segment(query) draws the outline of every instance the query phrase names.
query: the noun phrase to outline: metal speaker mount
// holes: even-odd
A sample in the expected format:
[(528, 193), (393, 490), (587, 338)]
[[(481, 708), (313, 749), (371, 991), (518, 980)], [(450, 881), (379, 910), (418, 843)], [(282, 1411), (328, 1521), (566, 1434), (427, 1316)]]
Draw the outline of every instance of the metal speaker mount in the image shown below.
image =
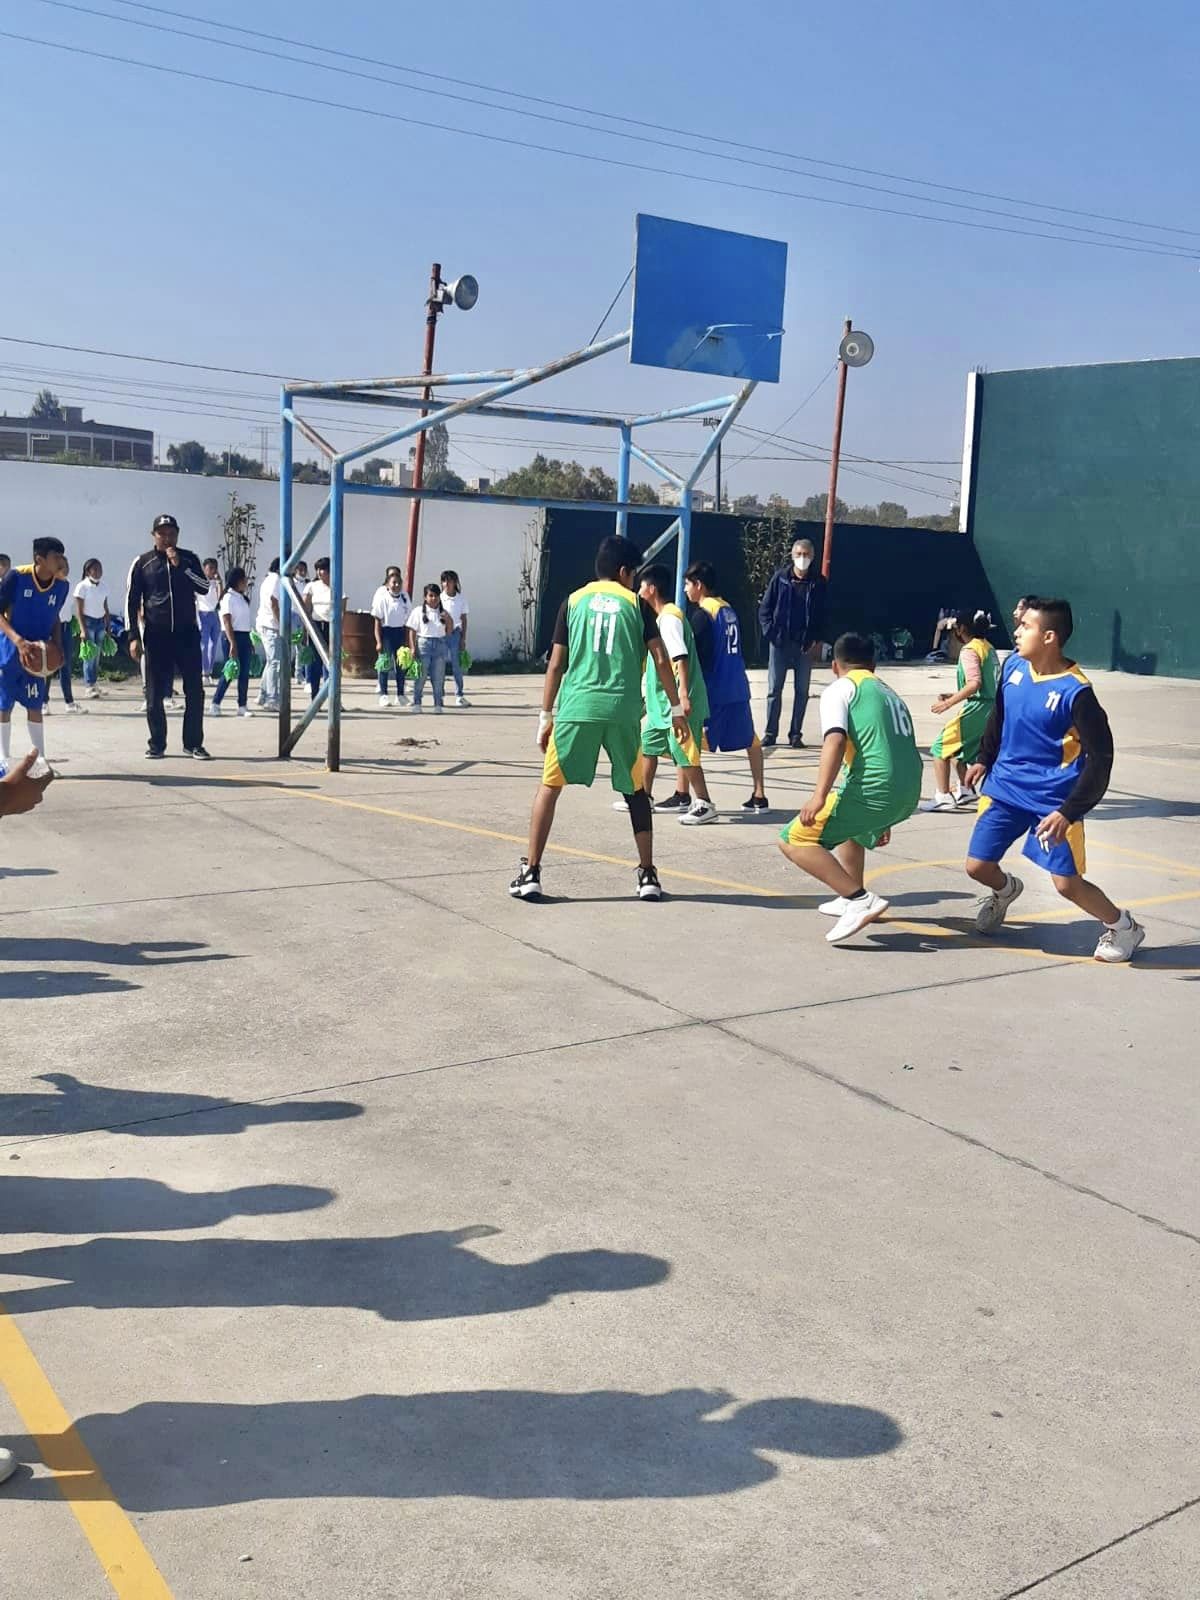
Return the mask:
[(467, 274), (460, 277), (451, 284), (447, 285), (444, 292), (448, 303), (452, 301), (456, 308), (467, 312), (476, 305), (479, 295), (478, 281), (474, 276)]
[(856, 329), (845, 335), (839, 346), (839, 358), (846, 366), (856, 368), (864, 366), (869, 363), (874, 354), (874, 344), (872, 338), (861, 330)]

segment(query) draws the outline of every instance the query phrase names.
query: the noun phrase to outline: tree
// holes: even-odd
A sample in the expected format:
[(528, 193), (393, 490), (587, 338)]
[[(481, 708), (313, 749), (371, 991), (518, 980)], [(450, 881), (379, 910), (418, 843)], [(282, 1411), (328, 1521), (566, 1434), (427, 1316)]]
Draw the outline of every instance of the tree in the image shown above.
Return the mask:
[(235, 490), (229, 494), (229, 509), (222, 521), (222, 535), (217, 555), (219, 568), (223, 572), (234, 566), (241, 566), (253, 582), (258, 548), (262, 541), (265, 525), (257, 516), (254, 502), (240, 503)]
[(538, 498), (612, 500), (616, 498), (616, 481), (598, 466), (584, 469), (578, 462), (547, 458), (539, 452), (530, 463), (507, 474), (494, 485), (494, 493)]
[(637, 482), (631, 485), (629, 493), (629, 499), (631, 503), (650, 505), (657, 505), (661, 504), (658, 492), (651, 484), (643, 482)]
[(65, 422), (65, 417), (59, 399), (50, 389), (44, 388), (37, 394), (30, 411), (31, 420)]
[(756, 494), (741, 495), (733, 501), (732, 509), (734, 514), (740, 516), (756, 516), (762, 513), (764, 508)]
[(349, 474), (349, 482), (361, 484), (379, 484), (383, 482), (382, 474), (384, 469), (392, 470), (393, 463), (388, 458), (380, 457), (373, 457), (364, 462), (362, 466), (355, 469)]
[(440, 423), (427, 430), (424, 460), (423, 484), (429, 486), (432, 475), (449, 470), (449, 433), (445, 424)]
[(880, 526), (901, 527), (906, 525), (909, 519), (908, 509), (900, 503), (881, 500), (877, 508), (877, 520)]
[[(828, 503), (828, 493), (817, 495), (810, 495), (796, 510), (795, 515), (798, 520), (824, 522)], [(834, 521), (848, 521), (849, 508), (839, 497), (835, 502)]]
[(958, 532), (960, 525), (960, 507), (955, 503), (947, 514), (917, 514), (909, 518), (909, 525), (927, 528), (939, 531)]
[(330, 475), (327, 469), (322, 468), (317, 460), (311, 459), (295, 465), (293, 471), (293, 478), (296, 483), (320, 485), (328, 485), (330, 481)]
[(851, 506), (846, 519), (853, 524), (868, 525), (874, 525), (878, 523), (878, 514), (875, 506)]
[(466, 488), (466, 482), (452, 470), (446, 467), (430, 469), (423, 472), (423, 487), (436, 490), (459, 492), (464, 492)]
[(225, 450), (215, 457), (209, 456), (205, 470), (208, 475), (219, 475), (260, 478), (264, 475), (263, 465), (260, 461), (245, 456), (234, 450)]
[(169, 445), (167, 452), (168, 461), (176, 471), (188, 473), (203, 473), (208, 469), (211, 459), (203, 445), (195, 440), (189, 440), (176, 445)]

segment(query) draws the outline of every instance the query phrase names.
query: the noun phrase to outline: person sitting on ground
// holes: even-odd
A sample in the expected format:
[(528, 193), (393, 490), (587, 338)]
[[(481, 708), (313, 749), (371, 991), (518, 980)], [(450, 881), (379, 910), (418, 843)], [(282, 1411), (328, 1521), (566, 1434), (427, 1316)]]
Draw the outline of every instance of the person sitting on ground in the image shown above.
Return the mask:
[[(700, 561), (691, 564), (685, 575), (685, 593), (689, 604), (688, 619), (692, 626), (709, 702), (709, 714), (704, 729), (707, 748), (712, 752), (746, 751), (754, 788), (741, 808), (749, 813), (769, 810), (764, 784), (764, 757), (752, 716), (750, 686), (741, 649), (741, 626), (734, 608), (716, 594), (717, 574), (711, 563)], [(675, 795), (658, 809), (689, 809), (690, 801), (685, 779), (679, 774)]]
[(1106, 963), (1128, 963), (1145, 939), (1145, 930), (1083, 875), (1086, 864), (1083, 818), (1104, 797), (1111, 773), (1114, 746), (1108, 720), (1085, 673), (1063, 653), (1074, 627), (1072, 609), (1065, 599), (1030, 598), (1016, 628), (1016, 652), (1006, 660), (1000, 686), (982, 741), (978, 761), (967, 770), (968, 783), (982, 783), (982, 796), (966, 859), (966, 873), (989, 891), (979, 903), (975, 926), (982, 935), (997, 932), (1024, 886), (1022, 880), (1004, 871), (1000, 864), (1008, 848), (1024, 833), (1023, 855), (1050, 874), (1057, 893), (1103, 925), (1094, 959)]
[(839, 918), (826, 937), (829, 943), (840, 944), (883, 915), (890, 902), (866, 889), (864, 881), (865, 851), (888, 844), (892, 829), (912, 815), (919, 801), (922, 765), (906, 703), (875, 675), (875, 652), (871, 641), (859, 633), (846, 633), (835, 642), (833, 657), (834, 682), (825, 689), (820, 700), (822, 751), (813, 795), (781, 834), (780, 849), (789, 860), (833, 890), (836, 898), (819, 906), (822, 913)]
[[(932, 801), (922, 803), (921, 811), (951, 811), (976, 805), (979, 795), (963, 781), (967, 767), (976, 761), (982, 737), (996, 697), (999, 670), (997, 653), (986, 638), (992, 620), (985, 611), (963, 608), (954, 620), (953, 632), (960, 645), (956, 692), (940, 694), (930, 709), (939, 716), (955, 712), (937, 736), (931, 750), (934, 768), (935, 792)], [(956, 764), (959, 781), (957, 796), (950, 789), (952, 764)]]
[(693, 826), (716, 822), (719, 814), (711, 800), (701, 764), (701, 746), (704, 724), (709, 712), (707, 693), (692, 628), (680, 608), (673, 603), (674, 578), (665, 564), (651, 564), (641, 569), (638, 594), (657, 616), (659, 634), (674, 671), (680, 706), (687, 717), (690, 735), (683, 743), (675, 736), (670, 705), (660, 683), (656, 664), (648, 655), (644, 673), (644, 699), (646, 714), (642, 731), (643, 779), (647, 795), (651, 797), (659, 756), (669, 755), (693, 796), (689, 810), (678, 812), (680, 823)]

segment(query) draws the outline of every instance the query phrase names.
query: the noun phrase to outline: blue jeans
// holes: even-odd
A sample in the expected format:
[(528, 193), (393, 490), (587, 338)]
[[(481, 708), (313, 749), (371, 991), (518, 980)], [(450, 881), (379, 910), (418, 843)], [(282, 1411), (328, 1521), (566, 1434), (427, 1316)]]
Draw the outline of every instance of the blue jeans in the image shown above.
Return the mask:
[(464, 683), (461, 662), (461, 655), (463, 644), (461, 628), (455, 628), (448, 637), (449, 664), (453, 675), (457, 695), (461, 698), (464, 694)]
[(387, 697), (392, 673), (394, 672), (397, 684), (397, 700), (405, 701), (408, 678), (405, 673), (395, 662), (395, 655), (406, 643), (406, 629), (402, 627), (388, 627), (380, 624), (380, 632), (382, 643), (382, 651), (387, 653), (393, 658), (388, 670), (378, 672), (378, 688), (380, 696)]
[(449, 639), (444, 636), (440, 638), (417, 639), (418, 655), (422, 669), (422, 675), (414, 681), (414, 706), (421, 706), (424, 685), (427, 677), (431, 683), (435, 707), (441, 708), (444, 698), (444, 680), (449, 654)]
[[(320, 658), (313, 649), (313, 659), (305, 669), (311, 698), (315, 698), (323, 680), (328, 674), (327, 670)], [(330, 623), (313, 618), (313, 624), (328, 652), (330, 635)], [(306, 630), (306, 643), (312, 648), (310, 640)]]
[[(253, 651), (249, 632), (237, 631), (235, 635), (237, 651), (237, 694), (239, 709), (247, 706), (251, 661)], [(231, 680), (222, 675), (215, 691), (212, 702), (214, 706), (220, 705)]]
[(221, 654), (220, 644), (223, 635), (218, 612), (198, 611), (198, 619), (201, 637), (202, 671), (206, 676), (212, 677), (219, 669)]
[(259, 703), (270, 707), (278, 706), (280, 697), (280, 681), (284, 658), (284, 648), (281, 634), (277, 628), (263, 628), (259, 630), (264, 656), (264, 665), (260, 680)]
[[(96, 618), (86, 617), (84, 624), (86, 640), (99, 647), (103, 642), (106, 636), (105, 622), (103, 617)], [(101, 657), (98, 656), (83, 663), (83, 678), (86, 686), (94, 686), (98, 680)]]
[(812, 664), (808, 656), (808, 647), (796, 641), (788, 641), (782, 644), (770, 643), (769, 650), (767, 697), (767, 716), (764, 736), (772, 740), (778, 737), (784, 693), (789, 672), (795, 675), (795, 695), (789, 727), (789, 738), (799, 738), (802, 732), (809, 691)]

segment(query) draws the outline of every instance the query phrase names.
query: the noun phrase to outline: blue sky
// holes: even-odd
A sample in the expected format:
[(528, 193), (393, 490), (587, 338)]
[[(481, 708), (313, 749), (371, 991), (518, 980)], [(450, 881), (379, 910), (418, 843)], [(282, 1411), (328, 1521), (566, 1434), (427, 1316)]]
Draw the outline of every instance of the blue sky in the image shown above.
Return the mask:
[[(276, 372), (345, 376), (411, 369), (419, 361), (424, 288), (431, 258), (481, 280), (478, 309), (442, 318), (438, 365), (472, 368), (548, 359), (588, 339), (628, 267), (637, 210), (787, 239), (791, 256), (782, 383), (758, 390), (745, 421), (767, 431), (779, 425), (828, 370), (845, 314), (876, 338), (876, 361), (851, 379), (845, 447), (863, 456), (944, 463), (961, 451), (964, 375), (973, 364), (995, 368), (1192, 354), (1200, 347), (1200, 262), (978, 231), (575, 160), (449, 133), (447, 124), (754, 184), (953, 216), (909, 185), (858, 175), (858, 181), (910, 191), (907, 199), (587, 132), (255, 56), (26, 0), (7, 0), (0, 28), (424, 119), (427, 128), (278, 100), (0, 39), (6, 249), (0, 255), (0, 333)], [(1185, 4), (997, 4), (689, 5), (619, 0), (605, 8), (464, 0), (435, 7), (356, 0), (333, 10), (309, 0), (173, 0), (180, 10), (504, 88), (784, 151), (1152, 223), (1200, 227), (1196, 201), (1200, 22)], [(146, 418), (163, 436), (258, 448), (255, 422), (172, 412), (201, 398), (214, 411), (271, 412), (270, 382), (195, 373), (196, 384), (247, 391), (244, 396), (170, 397), (186, 372), (0, 344), (0, 404), (21, 411), (41, 372), (56, 388), (90, 393), (96, 417)], [(546, 400), (624, 410), (702, 399), (711, 379), (631, 368), (619, 354), (557, 381)], [(739, 466), (748, 435), (726, 452), (733, 492), (780, 490), (796, 500), (825, 486), (820, 464), (763, 459), (793, 450), (773, 442)], [(531, 453), (510, 425), (464, 424), (451, 460), (465, 476), (514, 464)], [(842, 495), (944, 511), (945, 479), (912, 476), (910, 489), (847, 474)], [(783, 432), (825, 446), (831, 426), (832, 384), (828, 383)], [(1196, 237), (1078, 217), (1094, 229), (1200, 250)], [(596, 436), (527, 424), (526, 438), (557, 441), (588, 464)], [(957, 200), (1047, 219), (1006, 224), (1043, 229), (1053, 214), (960, 194)], [(111, 375), (155, 398), (116, 407)], [(172, 23), (114, 0), (93, 0), (99, 10)], [(669, 447), (699, 445), (699, 429), (678, 427)]]

